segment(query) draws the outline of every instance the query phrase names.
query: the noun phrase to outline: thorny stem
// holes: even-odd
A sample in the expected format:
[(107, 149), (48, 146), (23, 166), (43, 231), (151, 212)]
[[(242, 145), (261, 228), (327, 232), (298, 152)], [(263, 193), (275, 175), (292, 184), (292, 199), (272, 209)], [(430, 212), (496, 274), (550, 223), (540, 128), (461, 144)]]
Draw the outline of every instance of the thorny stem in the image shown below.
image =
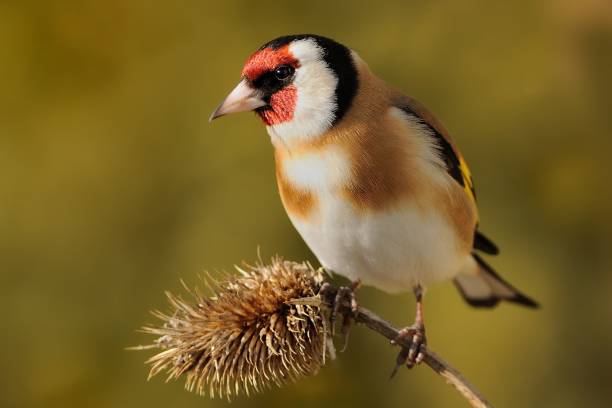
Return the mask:
[[(472, 407), (479, 408), (492, 408), (492, 406), (476, 388), (457, 370), (435, 353), (427, 347), (423, 362), (442, 377), (460, 393), (468, 402)], [(372, 330), (377, 332), (390, 340), (396, 341), (398, 345), (408, 348), (410, 347), (411, 339), (399, 337), (399, 330), (383, 319), (368, 309), (358, 306), (356, 310), (353, 310), (348, 302), (340, 304), (339, 311), (346, 318), (351, 318)], [(331, 288), (320, 294), (324, 303), (328, 305), (332, 305), (335, 297), (336, 290)]]

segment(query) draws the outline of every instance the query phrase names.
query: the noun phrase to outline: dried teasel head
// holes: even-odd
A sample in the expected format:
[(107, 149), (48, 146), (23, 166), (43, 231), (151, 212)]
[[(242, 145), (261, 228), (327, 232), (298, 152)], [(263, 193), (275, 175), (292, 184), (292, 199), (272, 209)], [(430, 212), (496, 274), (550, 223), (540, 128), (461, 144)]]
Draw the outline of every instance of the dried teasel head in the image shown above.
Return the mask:
[(198, 289), (188, 291), (193, 299), (188, 301), (167, 292), (172, 311), (168, 314), (153, 312), (163, 323), (159, 326), (143, 327), (144, 332), (158, 336), (152, 345), (136, 347), (140, 349), (158, 348), (164, 350), (146, 361), (151, 365), (149, 378), (166, 371), (168, 380), (186, 376), (186, 389), (211, 396), (227, 397), (244, 392), (262, 391), (274, 384), (280, 386), (304, 376), (315, 374), (324, 362), (325, 354), (326, 330), (325, 320), (316, 295), (323, 281), (322, 273), (304, 263), (300, 264), (276, 258), (268, 265), (259, 264), (236, 269), (241, 273), (218, 282), (210, 278), (204, 281), (212, 292), (210, 296), (203, 296)]

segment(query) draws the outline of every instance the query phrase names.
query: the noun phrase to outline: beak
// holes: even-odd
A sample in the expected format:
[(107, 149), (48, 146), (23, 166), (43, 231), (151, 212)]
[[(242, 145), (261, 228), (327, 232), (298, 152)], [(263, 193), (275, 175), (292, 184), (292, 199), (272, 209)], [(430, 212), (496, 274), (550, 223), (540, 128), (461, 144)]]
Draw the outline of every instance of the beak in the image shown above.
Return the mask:
[(209, 122), (224, 115), (234, 113), (254, 110), (260, 107), (266, 106), (267, 104), (260, 96), (258, 91), (254, 89), (244, 80), (242, 80), (221, 103), (211, 115), (209, 119)]

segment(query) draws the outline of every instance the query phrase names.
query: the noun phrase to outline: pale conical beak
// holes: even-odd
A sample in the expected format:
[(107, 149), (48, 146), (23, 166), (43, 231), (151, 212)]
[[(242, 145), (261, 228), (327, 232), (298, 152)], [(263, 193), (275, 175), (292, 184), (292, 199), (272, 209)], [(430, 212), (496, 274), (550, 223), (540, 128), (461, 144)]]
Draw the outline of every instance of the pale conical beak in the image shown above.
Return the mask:
[(266, 106), (267, 104), (261, 97), (256, 89), (254, 89), (243, 79), (231, 92), (215, 110), (211, 115), (209, 119), (209, 122), (224, 115), (234, 113), (254, 110), (260, 107)]

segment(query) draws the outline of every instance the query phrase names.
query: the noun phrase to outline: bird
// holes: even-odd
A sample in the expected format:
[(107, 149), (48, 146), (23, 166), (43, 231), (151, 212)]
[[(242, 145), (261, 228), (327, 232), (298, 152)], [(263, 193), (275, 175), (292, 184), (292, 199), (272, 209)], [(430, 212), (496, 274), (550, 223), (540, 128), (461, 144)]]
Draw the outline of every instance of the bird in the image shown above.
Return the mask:
[(423, 361), (427, 344), (423, 311), (424, 288), (437, 282), (452, 280), (467, 303), (475, 307), (493, 307), (503, 300), (536, 309), (538, 304), (502, 278), (485, 260), (483, 255), (498, 255), (498, 246), (480, 231), (474, 183), (467, 163), (442, 123), (421, 103), (391, 86), (374, 74), (357, 52), (330, 38), (313, 34), (284, 35), (265, 43), (245, 61), (238, 84), (212, 113), (209, 121), (236, 112), (254, 111), (266, 127), (274, 149), (276, 178), (281, 200), (291, 222), (324, 269), (349, 278), (351, 295), (362, 283), (389, 293), (413, 292), (416, 299), (415, 323), (400, 330), (400, 336), (411, 340), (410, 347), (400, 349), (395, 368), (405, 364), (410, 368)]

